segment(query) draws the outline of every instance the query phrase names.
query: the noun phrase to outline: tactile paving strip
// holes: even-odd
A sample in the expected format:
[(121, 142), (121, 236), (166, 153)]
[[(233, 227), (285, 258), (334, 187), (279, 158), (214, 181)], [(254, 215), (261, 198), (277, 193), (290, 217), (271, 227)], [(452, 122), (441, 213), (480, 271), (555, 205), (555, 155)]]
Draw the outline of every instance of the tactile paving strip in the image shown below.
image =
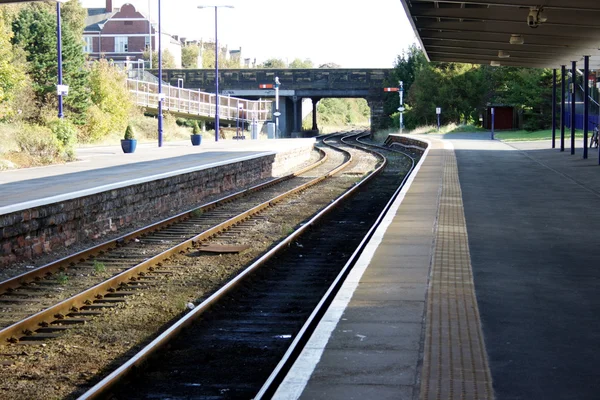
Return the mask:
[(461, 190), (458, 175), (456, 158), (453, 150), (445, 149), (444, 154), (444, 176), (439, 208), (435, 250), (428, 296), (426, 332), (421, 385), (421, 399), (427, 400), (466, 399), (494, 399), (492, 381), (488, 363), (475, 294)]

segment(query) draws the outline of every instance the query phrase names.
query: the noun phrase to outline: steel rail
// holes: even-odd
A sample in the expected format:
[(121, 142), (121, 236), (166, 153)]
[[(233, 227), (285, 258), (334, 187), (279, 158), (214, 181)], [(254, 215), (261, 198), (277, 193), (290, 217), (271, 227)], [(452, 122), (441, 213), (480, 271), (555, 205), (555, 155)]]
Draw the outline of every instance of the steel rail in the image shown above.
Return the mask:
[[(415, 167), (415, 158), (408, 154), (402, 153), (408, 156), (412, 163), (408, 172), (376, 220), (331, 285), (319, 302), (288, 348), (286, 352), (269, 377), (256, 395), (252, 400), (260, 400), (272, 397), (290, 369), (300, 354), (325, 313), (327, 309), (334, 299), (349, 273), (358, 260), (367, 245), (406, 183)], [(359, 140), (370, 134), (357, 135), (356, 141), (366, 146), (384, 149), (390, 151), (394, 151), (387, 148), (376, 145), (363, 143)], [(358, 147), (360, 146), (344, 142), (345, 137), (342, 141), (349, 146)], [(380, 152), (375, 152), (383, 156)]]
[[(388, 161), (382, 155), (378, 153), (382, 160), (380, 166), (354, 185), (351, 189), (341, 195), (299, 228), (254, 262), (238, 275), (192, 310), (155, 339), (130, 359), (78, 398), (80, 400), (97, 399), (106, 396), (114, 386), (158, 351), (183, 329), (191, 324), (216, 303), (230, 292), (248, 277), (258, 270), (261, 266), (284, 250), (295, 240), (314, 225), (318, 223), (322, 218), (351, 196), (367, 182), (382, 171)], [(344, 165), (348, 165), (354, 160), (350, 152), (337, 148), (350, 155)], [(324, 180), (320, 176), (317, 180)], [(340, 170), (338, 166), (336, 174)]]
[(60, 302), (9, 326), (0, 331), (0, 343), (17, 342), (19, 337), (26, 336), (37, 329), (54, 321), (63, 319), (67, 315), (71, 313), (77, 313), (80, 309), (85, 307), (95, 300), (101, 300), (107, 294), (112, 292), (122, 284), (136, 280), (138, 276), (144, 274), (156, 265), (160, 266), (162, 261), (178, 253), (185, 251), (190, 247), (199, 246), (202, 241), (206, 240), (220, 232), (226, 230), (248, 218), (281, 201), (286, 197), (306, 189), (317, 184), (328, 177), (338, 172), (350, 163), (352, 159), (351, 156), (346, 162), (323, 175), (307, 182), (256, 206), (233, 217), (148, 259), (80, 293)]
[(63, 269), (74, 266), (78, 262), (84, 261), (95, 255), (104, 253), (129, 242), (134, 239), (152, 232), (155, 232), (179, 222), (187, 220), (195, 213), (199, 211), (205, 212), (253, 193), (275, 185), (298, 176), (323, 164), (328, 158), (327, 154), (320, 149), (316, 148), (321, 154), (319, 161), (291, 174), (262, 183), (224, 197), (157, 222), (142, 228), (60, 259), (37, 268), (0, 282), (0, 295), (15, 289), (28, 283), (37, 281)]

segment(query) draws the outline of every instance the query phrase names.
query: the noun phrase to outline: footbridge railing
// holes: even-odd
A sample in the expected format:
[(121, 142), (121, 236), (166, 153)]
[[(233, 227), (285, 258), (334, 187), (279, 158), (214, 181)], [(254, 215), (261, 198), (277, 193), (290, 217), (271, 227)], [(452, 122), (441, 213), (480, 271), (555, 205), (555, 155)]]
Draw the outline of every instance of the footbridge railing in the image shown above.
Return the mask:
[[(215, 114), (215, 94), (166, 85), (162, 86), (162, 91), (164, 95), (163, 110), (193, 116), (213, 118)], [(272, 100), (251, 100), (219, 95), (219, 119), (234, 121), (238, 119), (249, 121), (255, 120), (259, 122), (272, 120)], [(133, 94), (136, 104), (145, 108), (158, 109), (158, 83), (129, 79), (127, 83), (129, 91)]]

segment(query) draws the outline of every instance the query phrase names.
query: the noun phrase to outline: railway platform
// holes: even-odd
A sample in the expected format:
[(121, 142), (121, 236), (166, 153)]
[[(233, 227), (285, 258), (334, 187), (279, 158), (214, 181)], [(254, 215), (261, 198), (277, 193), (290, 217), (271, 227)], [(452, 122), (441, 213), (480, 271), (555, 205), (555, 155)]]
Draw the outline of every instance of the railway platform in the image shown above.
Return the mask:
[(430, 141), (429, 149), (408, 187), (398, 197), (298, 359), (278, 389), (275, 399), (595, 399), (600, 391), (596, 369), (600, 359), (598, 348), (600, 329), (597, 320), (600, 310), (600, 257), (595, 241), (600, 210), (596, 205), (600, 195), (597, 150), (591, 150), (590, 160), (581, 159), (581, 148), (573, 155), (550, 148), (550, 142), (505, 143), (489, 140), (489, 133), (417, 137)]
[(160, 148), (154, 143), (138, 144), (137, 151), (132, 154), (124, 154), (119, 146), (99, 146), (78, 148), (76, 153), (77, 161), (65, 164), (6, 171), (0, 172), (0, 215), (19, 209), (37, 206), (71, 198), (114, 189), (141, 182), (232, 163), (242, 160), (267, 156), (284, 151), (290, 151), (314, 142), (314, 139), (277, 139), (279, 140), (205, 141), (199, 146), (191, 146), (189, 141), (167, 142)]

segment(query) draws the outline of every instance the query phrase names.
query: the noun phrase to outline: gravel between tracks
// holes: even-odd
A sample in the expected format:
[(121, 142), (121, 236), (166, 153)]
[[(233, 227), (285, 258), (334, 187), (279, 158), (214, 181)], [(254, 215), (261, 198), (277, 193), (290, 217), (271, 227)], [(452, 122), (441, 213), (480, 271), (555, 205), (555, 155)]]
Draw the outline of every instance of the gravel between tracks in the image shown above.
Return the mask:
[(119, 365), (186, 312), (186, 306), (189, 302), (197, 304), (239, 273), (250, 262), (287, 234), (297, 225), (311, 216), (357, 181), (360, 176), (373, 168), (375, 159), (371, 156), (359, 157), (348, 171), (285, 201), (262, 215), (261, 222), (233, 240), (224, 235), (216, 241), (223, 243), (252, 245), (249, 249), (238, 255), (227, 254), (213, 255), (192, 251), (169, 260), (164, 265), (172, 266), (173, 276), (161, 278), (158, 289), (141, 291), (114, 310), (105, 313), (86, 324), (71, 329), (57, 339), (34, 345), (8, 345), (0, 348), (0, 362), (5, 364), (0, 370), (0, 399), (74, 398), (105, 374)]

